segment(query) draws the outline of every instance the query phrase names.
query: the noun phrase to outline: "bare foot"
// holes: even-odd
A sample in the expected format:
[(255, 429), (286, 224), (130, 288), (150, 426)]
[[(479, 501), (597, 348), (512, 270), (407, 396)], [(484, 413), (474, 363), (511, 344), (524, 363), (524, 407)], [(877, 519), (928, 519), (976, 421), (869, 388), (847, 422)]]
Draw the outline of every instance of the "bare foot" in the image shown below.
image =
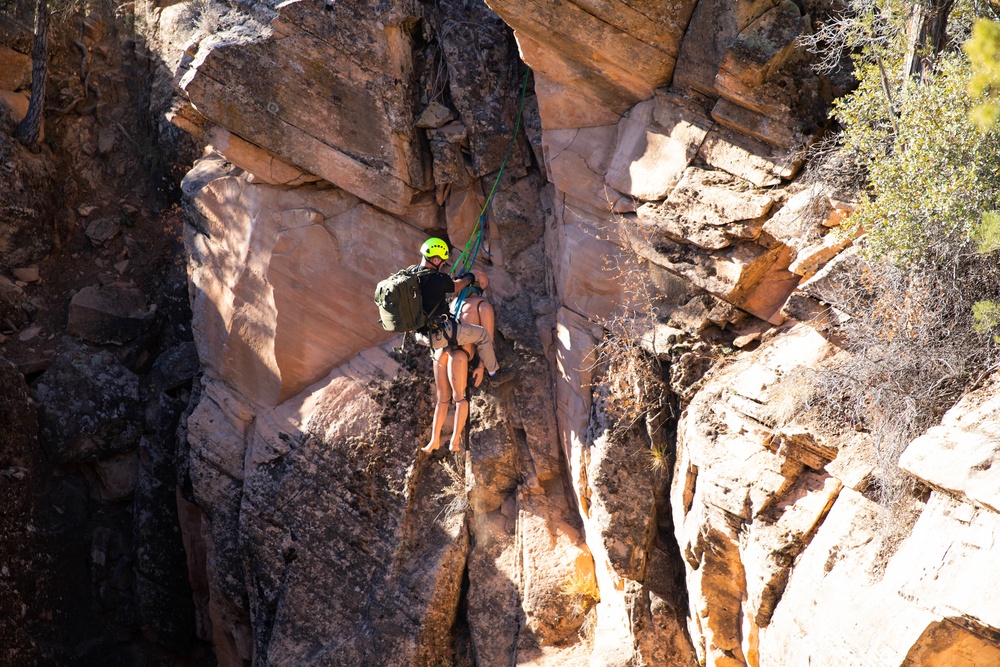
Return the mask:
[(473, 378), (473, 387), (479, 387), (483, 380), (485, 373), (485, 367), (481, 364), (474, 369), (472, 374)]
[(453, 452), (463, 452), (464, 448), (460, 441), (458, 442), (451, 442), (450, 445), (449, 450)]
[(437, 450), (440, 446), (440, 442), (436, 442), (432, 441), (427, 445), (419, 450), (425, 453), (431, 453)]

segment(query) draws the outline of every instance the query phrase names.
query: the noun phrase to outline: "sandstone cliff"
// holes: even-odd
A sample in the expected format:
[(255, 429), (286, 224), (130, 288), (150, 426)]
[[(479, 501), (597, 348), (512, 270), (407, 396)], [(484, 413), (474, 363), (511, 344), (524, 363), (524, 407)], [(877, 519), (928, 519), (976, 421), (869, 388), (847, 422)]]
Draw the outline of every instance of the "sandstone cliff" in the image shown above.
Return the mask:
[[(850, 211), (844, 195), (817, 179), (797, 178), (839, 83), (814, 74), (798, 42), (825, 3), (782, 0), (639, 2), (341, 2), (297, 1), (232, 9), (209, 35), (181, 31), (179, 5), (150, 8), (147, 18), (181, 97), (171, 120), (214, 148), (183, 180), (189, 222), (185, 232), (196, 345), (204, 368), (203, 387), (183, 432), (186, 543), (195, 581), (208, 587), (198, 615), (222, 665), (495, 664), (574, 665), (995, 665), (1000, 621), (989, 595), (997, 524), (990, 386), (970, 395), (943, 424), (912, 443), (900, 465), (922, 482), (900, 539), (889, 541), (874, 528), (879, 510), (870, 493), (873, 447), (860, 432), (826, 432), (788, 406), (797, 375), (842, 353), (820, 334), (836, 300), (835, 272), (852, 240), (828, 232)], [(378, 327), (370, 297), (377, 279), (415, 260), (415, 247), (432, 232), (464, 245), (505, 152), (515, 118), (522, 63), (532, 69), (523, 135), (518, 136), (488, 226), (490, 256), (476, 266), (490, 276), (503, 364), (519, 371), (513, 385), (475, 396), (470, 454), (454, 460), (416, 455), (430, 417), (429, 360), (418, 350), (403, 350)], [(619, 428), (600, 386), (610, 372), (597, 347), (653, 304), (660, 322), (638, 333), (666, 371), (673, 417)]]

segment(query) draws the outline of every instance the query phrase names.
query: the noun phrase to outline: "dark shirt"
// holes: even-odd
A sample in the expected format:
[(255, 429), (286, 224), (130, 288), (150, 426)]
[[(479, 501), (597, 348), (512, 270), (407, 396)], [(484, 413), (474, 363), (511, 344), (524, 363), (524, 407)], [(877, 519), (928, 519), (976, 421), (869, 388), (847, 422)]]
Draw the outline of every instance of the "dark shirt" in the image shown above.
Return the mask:
[(428, 316), (429, 319), (447, 312), (446, 300), (448, 295), (455, 292), (455, 284), (453, 280), (447, 273), (439, 272), (422, 274), (419, 279), (424, 313)]

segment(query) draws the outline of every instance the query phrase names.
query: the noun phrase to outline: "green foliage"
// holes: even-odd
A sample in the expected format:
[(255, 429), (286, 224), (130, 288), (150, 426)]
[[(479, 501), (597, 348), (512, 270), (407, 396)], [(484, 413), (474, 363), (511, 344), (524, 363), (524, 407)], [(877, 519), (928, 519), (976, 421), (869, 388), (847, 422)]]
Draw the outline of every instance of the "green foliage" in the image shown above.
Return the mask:
[(980, 101), (972, 111), (974, 121), (982, 129), (994, 127), (1000, 117), (1000, 23), (980, 18), (974, 24), (971, 38), (962, 46), (971, 63), (972, 75), (969, 82), (969, 92)]
[(851, 221), (853, 227), (868, 232), (870, 255), (904, 267), (929, 260), (932, 264), (969, 248), (983, 212), (1000, 208), (1000, 141), (993, 130), (984, 136), (968, 117), (973, 103), (966, 92), (971, 74), (968, 62), (961, 54), (949, 54), (938, 58), (936, 71), (925, 75), (923, 82), (887, 76), (892, 101), (888, 100), (879, 66), (863, 62), (858, 64), (859, 89), (836, 104), (835, 115), (844, 127), (844, 146), (868, 169), (869, 181), (867, 194)]
[(973, 309), (974, 320), (975, 320), (974, 328), (977, 333), (984, 334), (989, 332), (997, 327), (1000, 323), (1000, 303), (990, 300), (984, 300), (974, 304)]
[(982, 254), (989, 254), (1000, 249), (1000, 211), (989, 211), (982, 214), (980, 221), (973, 227), (972, 236), (977, 245), (977, 251)]

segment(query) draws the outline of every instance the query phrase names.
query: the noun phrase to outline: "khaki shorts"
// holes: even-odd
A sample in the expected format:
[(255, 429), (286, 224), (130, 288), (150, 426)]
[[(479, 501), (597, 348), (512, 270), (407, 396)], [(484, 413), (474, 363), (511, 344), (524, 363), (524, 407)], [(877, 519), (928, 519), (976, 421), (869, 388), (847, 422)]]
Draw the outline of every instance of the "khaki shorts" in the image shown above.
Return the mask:
[[(475, 346), (479, 355), (482, 360), (487, 371), (491, 374), (496, 372), (498, 368), (494, 346), (488, 332), (482, 327), (475, 325), (458, 323), (455, 332), (456, 343), (460, 346), (471, 344)], [(418, 343), (430, 347), (435, 350), (449, 346), (448, 338), (443, 330), (437, 329), (428, 336), (418, 332), (415, 337)]]

